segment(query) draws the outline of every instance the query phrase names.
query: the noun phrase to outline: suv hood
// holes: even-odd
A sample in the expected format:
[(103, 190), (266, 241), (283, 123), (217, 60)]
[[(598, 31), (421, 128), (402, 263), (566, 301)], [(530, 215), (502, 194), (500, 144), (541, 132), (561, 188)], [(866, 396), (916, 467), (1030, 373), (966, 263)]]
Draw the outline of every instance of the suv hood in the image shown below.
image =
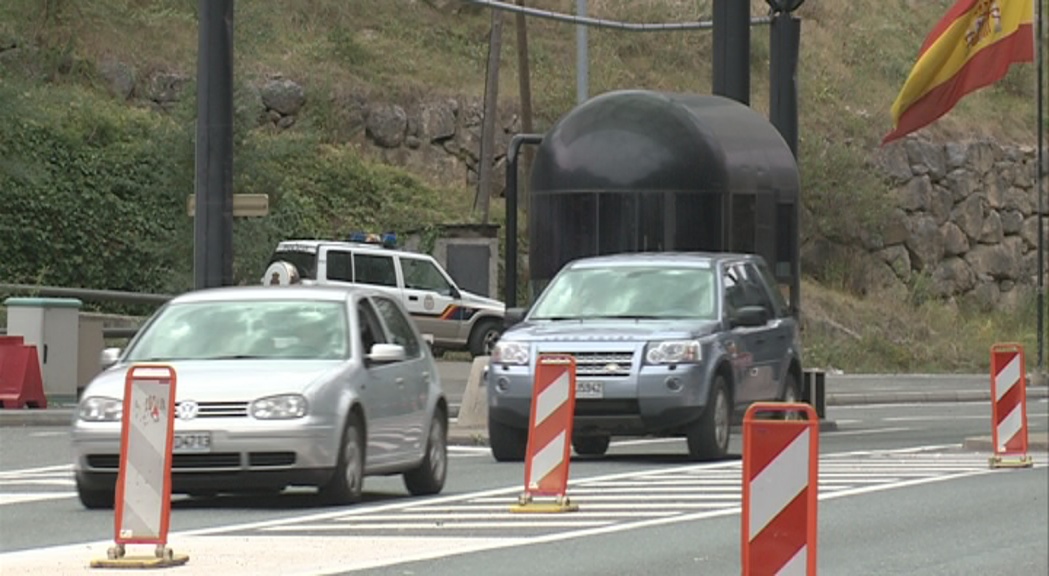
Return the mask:
[(533, 342), (554, 341), (627, 341), (644, 342), (651, 341), (696, 338), (711, 334), (718, 328), (718, 322), (707, 320), (648, 320), (596, 319), (589, 320), (525, 321), (512, 327), (504, 333), (503, 339), (508, 340)]
[(461, 297), (463, 305), (474, 308), (479, 308), (495, 312), (502, 316), (505, 312), (505, 305), (503, 302), (468, 292), (464, 290), (460, 290)]

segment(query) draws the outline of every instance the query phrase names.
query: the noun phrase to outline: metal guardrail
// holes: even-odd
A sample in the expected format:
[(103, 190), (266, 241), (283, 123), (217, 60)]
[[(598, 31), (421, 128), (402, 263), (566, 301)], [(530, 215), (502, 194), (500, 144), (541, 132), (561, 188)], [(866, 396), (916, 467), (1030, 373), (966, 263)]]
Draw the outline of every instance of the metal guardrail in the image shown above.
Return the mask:
[(0, 293), (32, 294), (37, 296), (75, 298), (82, 300), (101, 302), (112, 302), (128, 304), (162, 304), (172, 299), (174, 295), (105, 290), (31, 285), (21, 284), (0, 284)]

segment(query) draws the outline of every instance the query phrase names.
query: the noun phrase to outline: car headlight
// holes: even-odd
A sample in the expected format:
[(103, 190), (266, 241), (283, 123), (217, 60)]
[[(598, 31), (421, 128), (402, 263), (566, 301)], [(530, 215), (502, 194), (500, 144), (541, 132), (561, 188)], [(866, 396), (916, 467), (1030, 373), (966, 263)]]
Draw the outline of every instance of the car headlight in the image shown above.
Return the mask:
[(289, 394), (263, 398), (253, 401), (250, 407), (250, 413), (254, 418), (264, 420), (292, 419), (304, 417), (308, 409), (306, 398), (298, 394)]
[(78, 416), (81, 420), (93, 422), (109, 422), (120, 421), (122, 418), (122, 401), (118, 399), (103, 397), (88, 397), (81, 401), (78, 408)]
[(494, 346), (491, 355), (491, 361), (494, 363), (514, 365), (527, 365), (529, 361), (529, 344), (521, 342), (507, 341), (500, 340)]
[(653, 342), (648, 345), (645, 356), (646, 362), (650, 364), (672, 364), (697, 363), (702, 360), (701, 343), (697, 340), (679, 340), (674, 341)]

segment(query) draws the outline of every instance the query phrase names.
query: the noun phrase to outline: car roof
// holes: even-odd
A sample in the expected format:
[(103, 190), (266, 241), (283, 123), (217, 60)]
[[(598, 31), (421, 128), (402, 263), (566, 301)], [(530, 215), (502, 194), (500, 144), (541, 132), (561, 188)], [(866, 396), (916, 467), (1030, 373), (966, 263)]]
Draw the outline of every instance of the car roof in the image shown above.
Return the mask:
[(316, 250), (323, 246), (333, 246), (361, 251), (366, 251), (378, 253), (393, 254), (411, 257), (432, 259), (432, 256), (399, 248), (388, 248), (378, 244), (335, 240), (299, 240), (291, 239), (282, 241), (278, 243), (277, 250), (293, 245), (306, 247), (312, 250)]
[(570, 263), (565, 267), (572, 268), (584, 268), (606, 266), (647, 264), (660, 265), (693, 266), (707, 268), (720, 263), (743, 260), (750, 261), (758, 261), (760, 257), (753, 254), (723, 252), (725, 253), (705, 252), (636, 252), (580, 258)]
[(363, 296), (382, 295), (380, 291), (360, 285), (295, 285), (283, 286), (249, 285), (209, 288), (188, 292), (175, 297), (171, 302), (180, 303), (236, 301), (295, 300), (304, 299), (318, 301), (343, 302), (353, 294)]

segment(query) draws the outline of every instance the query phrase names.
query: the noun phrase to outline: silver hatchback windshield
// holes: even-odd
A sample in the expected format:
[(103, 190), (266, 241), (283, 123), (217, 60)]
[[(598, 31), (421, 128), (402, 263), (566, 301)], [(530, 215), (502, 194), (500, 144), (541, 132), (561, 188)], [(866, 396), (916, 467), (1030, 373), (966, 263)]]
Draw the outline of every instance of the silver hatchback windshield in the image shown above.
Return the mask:
[(146, 328), (125, 357), (128, 362), (225, 359), (339, 359), (348, 357), (350, 351), (345, 304), (340, 302), (323, 302), (300, 300), (189, 302), (168, 305)]
[(650, 266), (610, 266), (606, 267), (587, 267), (570, 269), (557, 276), (534, 306), (529, 316), (530, 320), (578, 319), (599, 318), (666, 319), (683, 318), (716, 319), (715, 274), (710, 268)]

